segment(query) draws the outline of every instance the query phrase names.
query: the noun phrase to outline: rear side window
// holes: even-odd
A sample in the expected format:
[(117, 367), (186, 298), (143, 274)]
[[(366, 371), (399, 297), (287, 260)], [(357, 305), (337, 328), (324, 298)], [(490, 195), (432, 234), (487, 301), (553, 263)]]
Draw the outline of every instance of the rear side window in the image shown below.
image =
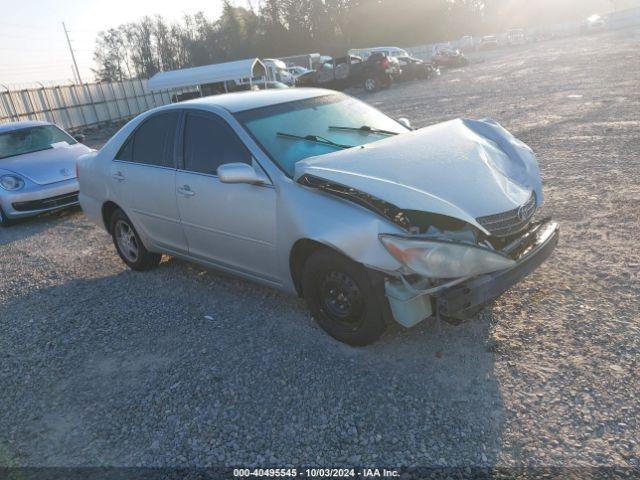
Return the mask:
[(153, 116), (142, 123), (127, 141), (120, 150), (116, 158), (120, 160), (163, 167), (174, 168), (174, 152), (175, 136), (179, 113), (177, 112), (168, 112)]
[(224, 120), (208, 115), (189, 113), (186, 118), (184, 141), (184, 154), (185, 170), (204, 174), (217, 175), (217, 167), (223, 164), (238, 162), (251, 164), (251, 155), (230, 126)]

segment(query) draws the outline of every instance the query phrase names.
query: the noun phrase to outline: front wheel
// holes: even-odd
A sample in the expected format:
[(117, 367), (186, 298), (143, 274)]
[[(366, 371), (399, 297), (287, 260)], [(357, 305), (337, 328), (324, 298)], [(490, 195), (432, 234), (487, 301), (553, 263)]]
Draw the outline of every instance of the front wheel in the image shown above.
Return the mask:
[(121, 258), (132, 270), (143, 271), (149, 270), (157, 266), (161, 260), (161, 255), (147, 250), (143, 244), (131, 221), (122, 210), (116, 210), (113, 214), (111, 219), (110, 228), (112, 235), (114, 244), (118, 253)]
[(377, 340), (384, 332), (386, 328), (381, 303), (385, 299), (377, 297), (369, 275), (364, 267), (339, 254), (329, 250), (319, 250), (312, 254), (305, 263), (302, 282), (304, 296), (316, 322), (330, 335), (340, 341), (350, 345), (359, 346), (367, 345)]
[(7, 227), (13, 224), (12, 220), (8, 218), (2, 209), (1, 207), (0, 210), (0, 226), (5, 227)]

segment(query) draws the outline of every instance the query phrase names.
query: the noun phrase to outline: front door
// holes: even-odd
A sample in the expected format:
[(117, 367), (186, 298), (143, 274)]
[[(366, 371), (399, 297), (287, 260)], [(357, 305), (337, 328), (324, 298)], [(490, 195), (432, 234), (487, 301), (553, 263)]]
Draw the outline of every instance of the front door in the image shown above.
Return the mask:
[(235, 271), (279, 283), (275, 248), (276, 238), (276, 191), (271, 185), (227, 184), (220, 182), (217, 176), (217, 167), (223, 164), (237, 162), (253, 164), (255, 168), (260, 168), (242, 142), (225, 120), (211, 113), (191, 111), (185, 117), (183, 141), (183, 164), (176, 174), (176, 192), (181, 221), (187, 240), (190, 255)]
[(174, 151), (179, 116), (179, 112), (173, 111), (154, 115), (144, 121), (127, 140), (112, 163), (110, 172), (119, 194), (119, 201), (140, 233), (163, 250), (186, 253), (187, 249), (186, 239), (180, 222), (175, 193), (176, 168)]

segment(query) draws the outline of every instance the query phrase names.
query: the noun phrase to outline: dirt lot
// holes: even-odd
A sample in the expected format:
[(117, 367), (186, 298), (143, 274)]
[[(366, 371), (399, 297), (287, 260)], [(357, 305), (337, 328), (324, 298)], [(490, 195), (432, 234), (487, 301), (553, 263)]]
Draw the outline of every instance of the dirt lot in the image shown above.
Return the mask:
[(530, 145), (539, 155), (546, 191), (546, 212), (562, 223), (562, 240), (551, 260), (472, 322), (458, 327), (444, 326), (441, 335), (430, 320), (409, 331), (396, 331), (369, 348), (353, 349), (333, 341), (314, 324), (301, 300), (174, 259), (166, 259), (158, 270), (144, 274), (128, 271), (117, 257), (107, 234), (87, 222), (78, 210), (44, 216), (0, 232), (0, 465), (347, 465), (539, 465), (640, 467), (640, 248), (640, 61), (637, 30), (555, 41), (493, 53), (462, 70), (450, 72), (432, 81), (409, 83), (363, 98), (390, 114), (410, 117), (417, 127), (457, 117), (493, 117)]

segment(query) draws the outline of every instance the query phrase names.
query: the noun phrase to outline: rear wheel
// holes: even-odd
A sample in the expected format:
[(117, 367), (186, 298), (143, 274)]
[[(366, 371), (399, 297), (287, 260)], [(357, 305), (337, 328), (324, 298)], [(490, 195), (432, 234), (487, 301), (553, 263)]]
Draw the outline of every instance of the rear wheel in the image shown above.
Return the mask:
[(150, 252), (146, 249), (131, 222), (122, 210), (118, 209), (112, 214), (110, 225), (110, 229), (117, 252), (121, 258), (131, 269), (141, 271), (149, 270), (157, 266), (161, 260), (161, 255), (156, 253)]
[(364, 84), (364, 88), (366, 92), (371, 93), (376, 92), (380, 87), (379, 81), (374, 77), (369, 77), (365, 79)]
[(345, 257), (329, 250), (319, 250), (312, 254), (305, 263), (302, 282), (304, 296), (317, 323), (330, 335), (340, 341), (351, 345), (360, 346), (367, 345), (378, 339), (383, 333), (386, 327), (381, 306), (382, 298), (377, 298), (370, 278), (365, 268)]

